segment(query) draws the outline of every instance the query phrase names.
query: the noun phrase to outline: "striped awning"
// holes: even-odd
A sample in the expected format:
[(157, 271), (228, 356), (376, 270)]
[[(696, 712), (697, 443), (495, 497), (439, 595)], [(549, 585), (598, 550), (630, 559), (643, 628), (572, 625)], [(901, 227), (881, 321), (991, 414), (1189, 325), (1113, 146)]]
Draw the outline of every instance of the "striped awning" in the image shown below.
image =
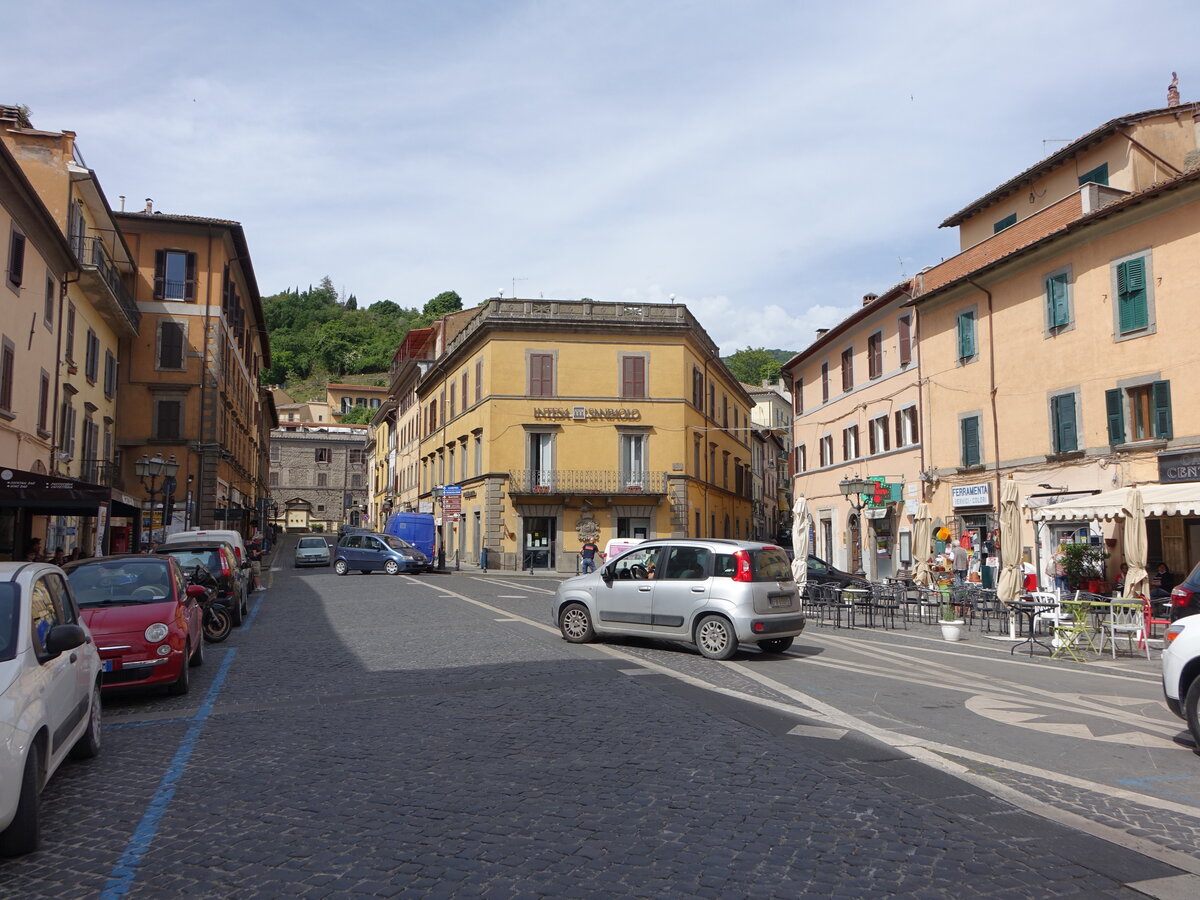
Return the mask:
[[(1109, 521), (1126, 517), (1129, 487), (1117, 490), (1076, 497), (1030, 510), (1033, 521), (1085, 521), (1098, 520)], [(1142, 496), (1145, 516), (1200, 516), (1200, 482), (1182, 482), (1166, 484), (1148, 484), (1139, 486)]]

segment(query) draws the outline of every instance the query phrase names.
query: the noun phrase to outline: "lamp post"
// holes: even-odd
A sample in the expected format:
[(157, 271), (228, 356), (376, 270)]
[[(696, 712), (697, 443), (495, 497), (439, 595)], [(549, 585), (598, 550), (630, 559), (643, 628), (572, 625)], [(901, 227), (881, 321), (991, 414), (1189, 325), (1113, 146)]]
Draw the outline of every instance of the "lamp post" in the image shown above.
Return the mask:
[(191, 530), (193, 496), (193, 490), (194, 474), (189, 474), (186, 480), (187, 486), (186, 495), (185, 518), (185, 531)]
[(858, 517), (858, 532), (860, 551), (858, 565), (854, 574), (860, 576), (865, 575), (863, 564), (863, 555), (865, 551), (863, 518), (861, 514), (865, 504), (863, 494), (873, 492), (876, 486), (874, 481), (863, 479), (857, 473), (851, 478), (844, 478), (839, 483), (840, 492), (847, 498)]
[(135, 472), (150, 497), (151, 525), (149, 531), (151, 540), (155, 539), (153, 524), (155, 508), (155, 497), (162, 483), (159, 479), (173, 478), (178, 470), (179, 464), (174, 455), (169, 456), (165, 461), (160, 452), (150, 459), (145, 453), (135, 464)]

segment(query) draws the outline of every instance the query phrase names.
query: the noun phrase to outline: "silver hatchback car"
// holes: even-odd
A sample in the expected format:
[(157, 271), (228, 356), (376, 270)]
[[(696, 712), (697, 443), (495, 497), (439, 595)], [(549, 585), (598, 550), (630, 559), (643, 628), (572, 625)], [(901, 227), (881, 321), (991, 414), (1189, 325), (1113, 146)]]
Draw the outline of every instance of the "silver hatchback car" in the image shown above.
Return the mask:
[(579, 644), (609, 635), (628, 635), (679, 640), (695, 644), (704, 656), (714, 659), (730, 659), (741, 643), (755, 643), (764, 652), (783, 653), (806, 626), (799, 594), (786, 553), (777, 546), (756, 542), (722, 539), (653, 539), (644, 541), (592, 573), (568, 579), (557, 588), (552, 610), (553, 620), (566, 640)]

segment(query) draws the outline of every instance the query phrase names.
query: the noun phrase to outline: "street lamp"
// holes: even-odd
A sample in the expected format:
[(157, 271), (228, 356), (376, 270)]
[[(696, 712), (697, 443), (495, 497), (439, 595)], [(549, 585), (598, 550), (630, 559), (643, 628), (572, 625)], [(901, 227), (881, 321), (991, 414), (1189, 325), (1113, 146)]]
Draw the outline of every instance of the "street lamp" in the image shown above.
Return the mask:
[(863, 567), (863, 555), (865, 551), (865, 542), (863, 518), (861, 514), (865, 504), (863, 494), (873, 493), (876, 487), (876, 483), (862, 478), (857, 473), (851, 478), (842, 479), (839, 483), (840, 492), (848, 499), (858, 518), (858, 524), (860, 552), (858, 566), (854, 574), (860, 576), (865, 574)]
[(193, 490), (194, 474), (188, 474), (186, 481), (187, 485), (185, 513), (185, 531), (191, 530), (192, 516)]
[[(153, 522), (155, 506), (155, 497), (159, 490), (160, 485), (159, 478), (165, 479), (160, 484), (165, 484), (167, 479), (173, 479), (180, 465), (173, 454), (164, 460), (160, 451), (151, 459), (144, 453), (141, 459), (135, 462), (135, 472), (144, 487), (149, 494), (150, 499), (151, 521), (150, 536), (152, 540), (154, 535)], [(165, 531), (165, 520), (163, 526)]]

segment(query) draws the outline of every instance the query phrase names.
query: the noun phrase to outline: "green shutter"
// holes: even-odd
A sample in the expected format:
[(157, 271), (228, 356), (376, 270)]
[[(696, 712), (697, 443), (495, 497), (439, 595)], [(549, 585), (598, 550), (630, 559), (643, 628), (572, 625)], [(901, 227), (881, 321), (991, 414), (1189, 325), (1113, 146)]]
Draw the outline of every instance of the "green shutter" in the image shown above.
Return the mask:
[(1047, 278), (1045, 283), (1046, 289), (1048, 327), (1053, 328), (1069, 325), (1068, 284), (1066, 273), (1060, 273)]
[(1125, 440), (1122, 391), (1118, 389), (1106, 390), (1106, 409), (1108, 428), (1108, 435), (1110, 444), (1123, 444)]
[(979, 417), (966, 417), (961, 420), (963, 466), (968, 467), (977, 465), (981, 462), (979, 432)]
[(1153, 382), (1152, 391), (1154, 410), (1155, 437), (1162, 439), (1170, 439), (1172, 435), (1172, 423), (1170, 403), (1170, 385), (1168, 380)]
[(1148, 324), (1148, 309), (1145, 279), (1145, 258), (1139, 257), (1119, 264), (1117, 268), (1118, 303), (1118, 325), (1121, 333), (1146, 328)]
[(1071, 452), (1078, 449), (1075, 395), (1073, 393), (1060, 395), (1052, 398), (1052, 413), (1054, 421), (1055, 437), (1055, 450), (1060, 453)]
[(976, 352), (974, 311), (962, 312), (958, 317), (958, 344), (959, 358), (964, 360), (974, 357)]
[(1108, 164), (1104, 163), (1099, 166), (1085, 173), (1078, 178), (1078, 184), (1081, 186), (1088, 183), (1096, 183), (1102, 185), (1108, 185), (1109, 181)]

